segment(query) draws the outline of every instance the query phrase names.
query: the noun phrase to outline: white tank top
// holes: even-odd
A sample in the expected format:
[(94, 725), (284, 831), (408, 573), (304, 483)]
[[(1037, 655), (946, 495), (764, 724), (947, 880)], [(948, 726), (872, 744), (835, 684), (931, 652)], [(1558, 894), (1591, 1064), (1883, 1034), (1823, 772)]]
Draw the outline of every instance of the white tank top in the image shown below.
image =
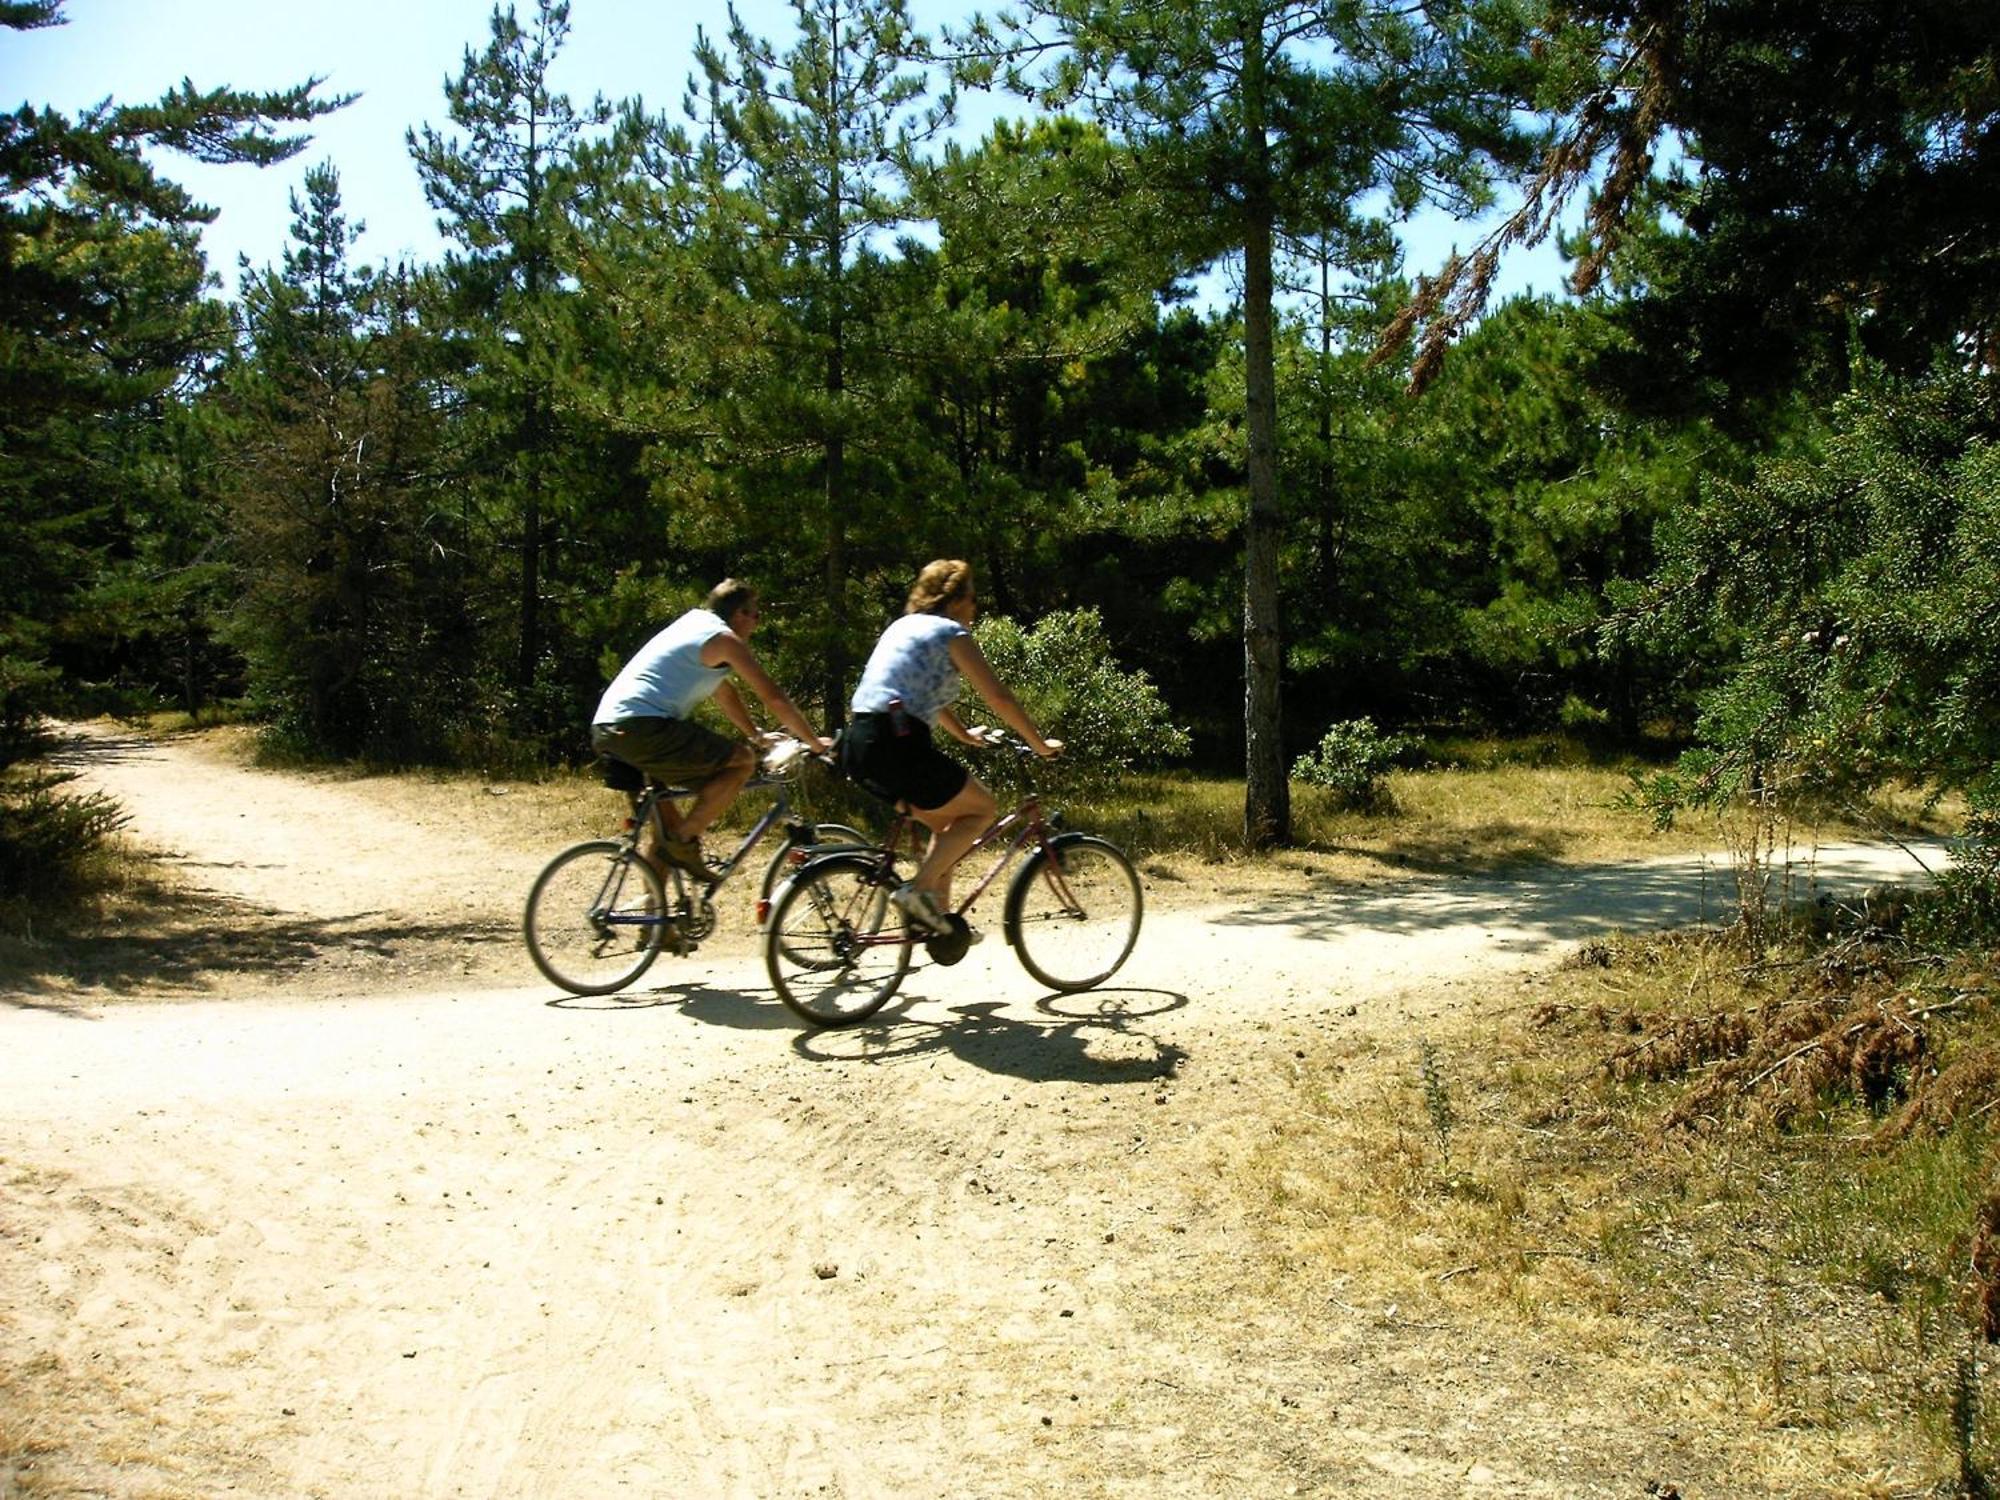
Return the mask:
[(716, 691), (729, 674), (729, 667), (709, 668), (701, 662), (701, 652), (710, 639), (730, 629), (720, 617), (708, 610), (699, 608), (688, 612), (652, 637), (616, 675), (602, 697), (591, 722), (598, 724), (639, 717), (685, 718)]

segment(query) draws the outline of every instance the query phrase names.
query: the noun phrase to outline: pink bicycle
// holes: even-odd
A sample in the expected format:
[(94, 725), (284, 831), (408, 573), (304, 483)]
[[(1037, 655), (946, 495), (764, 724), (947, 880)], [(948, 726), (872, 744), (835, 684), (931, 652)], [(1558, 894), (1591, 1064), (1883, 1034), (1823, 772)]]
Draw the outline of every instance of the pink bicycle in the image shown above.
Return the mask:
[[(1072, 992), (1095, 988), (1116, 973), (1134, 948), (1143, 913), (1142, 885), (1124, 851), (1104, 838), (1066, 829), (1031, 794), (983, 835), (958, 867), (962, 875), (982, 850), (998, 853), (949, 915), (952, 932), (935, 936), (913, 929), (888, 897), (908, 878), (900, 866), (921, 847), (923, 827), (900, 808), (880, 846), (795, 854), (797, 868), (773, 897), (763, 940), (767, 970), (781, 1000), (802, 1018), (820, 1027), (853, 1024), (875, 1014), (897, 991), (921, 942), (932, 961), (949, 966), (964, 956), (972, 934), (966, 915), (1016, 858), (1025, 856), (1006, 888), (1001, 931), (1028, 973), (1053, 991)], [(995, 739), (999, 743), (1032, 757), (1025, 743)]]

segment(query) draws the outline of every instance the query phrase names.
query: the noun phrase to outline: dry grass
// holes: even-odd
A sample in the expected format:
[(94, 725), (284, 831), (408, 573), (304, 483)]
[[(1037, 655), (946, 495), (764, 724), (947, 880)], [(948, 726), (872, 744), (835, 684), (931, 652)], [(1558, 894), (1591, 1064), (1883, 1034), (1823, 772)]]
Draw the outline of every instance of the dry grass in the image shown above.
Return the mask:
[[(1659, 834), (1643, 813), (1623, 802), (1628, 778), (1614, 770), (1503, 767), (1487, 770), (1433, 770), (1395, 773), (1389, 780), (1393, 804), (1385, 811), (1363, 813), (1339, 808), (1331, 797), (1312, 788), (1294, 787), (1294, 848), (1269, 856), (1281, 866), (1362, 879), (1390, 875), (1487, 872), (1544, 861), (1584, 861), (1652, 855), (1713, 845), (1713, 837), (1688, 828)], [(1156, 775), (1134, 778), (1116, 794), (1068, 805), (1072, 823), (1100, 830), (1137, 853), (1173, 860), (1238, 864), (1257, 861), (1242, 842), (1243, 786), (1239, 779)]]
[[(1354, 881), (1428, 874), (1491, 874), (1545, 863), (1605, 863), (1727, 847), (1735, 831), (1723, 820), (1702, 815), (1661, 830), (1630, 797), (1632, 767), (1627, 764), (1535, 766), (1502, 763), (1493, 766), (1397, 772), (1388, 777), (1390, 804), (1379, 812), (1340, 809), (1330, 796), (1308, 787), (1294, 787), (1295, 847), (1264, 856), (1246, 854), (1242, 840), (1243, 785), (1237, 780), (1180, 775), (1135, 777), (1115, 795), (1068, 804), (1071, 822), (1103, 832), (1132, 851), (1183, 869), (1191, 865), (1257, 865)], [(1898, 789), (1844, 815), (1790, 830), (1789, 841), (1798, 848), (1850, 838), (1932, 837), (1956, 828), (1960, 808), (1955, 802), (1928, 809), (1919, 793)]]
[(85, 1496), (117, 1496), (124, 1500), (196, 1500), (204, 1492), (183, 1480), (190, 1443), (209, 1459), (222, 1452), (222, 1443), (175, 1428), (160, 1416), (158, 1396), (116, 1373), (54, 1354), (43, 1354), (18, 1362), (0, 1357), (0, 1495), (30, 1500)]
[(1309, 1042), (1296, 1049), (1287, 1085), (1239, 1142), (1223, 1175), (1265, 1232), (1278, 1282), (1337, 1288), (1344, 1299), (1421, 1323), (1518, 1326), (1609, 1357), (1609, 1368), (1671, 1372), (1692, 1412), (1752, 1416), (1759, 1442), (1736, 1456), (1748, 1487), (1785, 1493), (1790, 1468), (1813, 1476), (1800, 1493), (1911, 1493), (1910, 1476), (1977, 1487), (2000, 1461), (2000, 1417), (1981, 1408), (1978, 1354), (2000, 1325), (2000, 1182), (1989, 1124), (2000, 1113), (2000, 1014), (1983, 964), (1893, 961), (1893, 947), (1852, 937), (1752, 953), (1713, 933), (1590, 947), (1569, 966), (1460, 1003), (1477, 1024), (1439, 1020), (1428, 1034)]
[(74, 873), (74, 890), (0, 901), (0, 976), (25, 991), (36, 988), (36, 976), (66, 976), (89, 972), (95, 947), (106, 933), (161, 933), (191, 914), (188, 896), (160, 876), (149, 860), (134, 857), (131, 844), (115, 838)]
[[(1171, 772), (1133, 775), (1112, 793), (1074, 794), (1066, 790), (1060, 763), (1050, 769), (1043, 801), (1064, 811), (1071, 823), (1109, 836), (1135, 854), (1175, 866), (1266, 863), (1363, 878), (1381, 874), (1490, 872), (1547, 861), (1588, 863), (1724, 847), (1733, 830), (1712, 817), (1689, 818), (1664, 831), (1632, 799), (1633, 777), (1645, 764), (1622, 756), (1595, 761), (1564, 740), (1454, 743), (1427, 769), (1391, 772), (1386, 805), (1371, 813), (1342, 809), (1328, 793), (1300, 784), (1293, 785), (1294, 847), (1269, 855), (1251, 855), (1242, 844), (1243, 784), (1240, 779)], [(478, 772), (387, 771), (307, 768), (302, 774), (377, 782), (370, 790), (407, 801), (414, 813), (432, 808), (439, 789), (482, 789), (491, 799), (465, 811), (479, 833), (507, 832), (554, 843), (601, 834), (616, 823), (619, 803), (588, 770), (533, 779), (493, 778)], [(1921, 790), (1897, 789), (1792, 833), (1797, 844), (1851, 837), (1929, 837), (1957, 827), (1962, 805), (1929, 806)], [(801, 783), (797, 805), (811, 817), (879, 827), (883, 809), (830, 774), (809, 768)], [(207, 743), (246, 764), (259, 756), (257, 731), (249, 725), (197, 729)], [(752, 792), (719, 827), (724, 835), (744, 829), (763, 805)], [(172, 715), (147, 728), (164, 734), (184, 728)]]

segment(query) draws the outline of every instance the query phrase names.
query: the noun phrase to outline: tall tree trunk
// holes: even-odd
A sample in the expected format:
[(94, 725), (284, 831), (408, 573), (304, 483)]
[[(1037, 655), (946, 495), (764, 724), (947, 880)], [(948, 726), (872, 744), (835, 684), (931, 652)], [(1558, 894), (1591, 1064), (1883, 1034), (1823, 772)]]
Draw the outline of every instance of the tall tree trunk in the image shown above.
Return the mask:
[(829, 626), (823, 661), (824, 720), (828, 733), (844, 725), (847, 704), (846, 687), (848, 667), (845, 639), (847, 567), (844, 506), (844, 440), (836, 434), (826, 445), (826, 494), (828, 510), (826, 561), (826, 598)]
[[(830, 313), (826, 387), (835, 428), (825, 444), (825, 476), (827, 513), (826, 584), (827, 632), (822, 693), (824, 722), (830, 732), (844, 725), (847, 705), (846, 596), (847, 555), (845, 530), (846, 502), (843, 395), (844, 391), (844, 237), (842, 219), (842, 175), (837, 158), (828, 173), (827, 200), (826, 273)], [(838, 55), (837, 16), (833, 34), (833, 55)]]
[(540, 419), (538, 394), (531, 392), (526, 430), (528, 475), (523, 505), (519, 577), (519, 653), (516, 672), (516, 687), (525, 696), (532, 688), (541, 647), (539, 614), (540, 568), (542, 541), (542, 479)]
[(1318, 529), (1318, 544), (1314, 582), (1317, 595), (1330, 599), (1335, 583), (1337, 497), (1332, 458), (1333, 420), (1332, 367), (1333, 328), (1332, 315), (1331, 258), (1322, 244), (1320, 261), (1320, 348), (1317, 425), (1319, 452), (1315, 470), (1315, 494)]
[(1274, 212), (1268, 185), (1268, 159), (1263, 143), (1264, 52), (1261, 26), (1254, 23), (1246, 30), (1244, 75), (1245, 137), (1255, 158), (1246, 205), (1244, 316), (1248, 502), (1245, 537), (1244, 615), (1246, 792), (1243, 837), (1251, 849), (1287, 843), (1291, 837), (1288, 781), (1281, 737), (1281, 687), (1282, 641), (1279, 613), (1278, 567), (1281, 531), (1278, 497), (1272, 258)]
[[(523, 507), (519, 583), (519, 652), (515, 684), (523, 707), (532, 688), (541, 649), (539, 603), (541, 582), (543, 453), (546, 449), (538, 371), (531, 362), (528, 372), (529, 390), (522, 437), (528, 469)], [(529, 318), (539, 313), (544, 252), (539, 127), (539, 117), (531, 112), (528, 124), (528, 161), (525, 201), (528, 223), (524, 283)]]

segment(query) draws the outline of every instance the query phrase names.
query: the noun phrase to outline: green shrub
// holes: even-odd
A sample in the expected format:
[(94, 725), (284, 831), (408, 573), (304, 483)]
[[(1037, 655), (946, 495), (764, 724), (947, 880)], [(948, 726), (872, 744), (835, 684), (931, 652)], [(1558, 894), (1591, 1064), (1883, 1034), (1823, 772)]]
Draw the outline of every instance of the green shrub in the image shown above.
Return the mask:
[(1910, 936), (1923, 946), (1954, 950), (2000, 945), (2000, 808), (1979, 805), (1968, 814), (1962, 835), (1954, 846), (1952, 863), (1938, 874), (1932, 887), (1914, 903), (1907, 919)]
[[(1003, 684), (1013, 692), (1048, 737), (1065, 741), (1064, 772), (1071, 783), (1100, 785), (1133, 768), (1158, 765), (1186, 754), (1190, 743), (1188, 730), (1174, 723), (1159, 691), (1143, 671), (1126, 671), (1118, 666), (1101, 618), (1093, 608), (1050, 613), (1029, 629), (1002, 615), (980, 619), (975, 632), (981, 648)], [(981, 778), (993, 781), (985, 766)]]
[(59, 789), (78, 778), (74, 772), (16, 769), (0, 785), (0, 898), (65, 891), (74, 887), (88, 862), (129, 819), (117, 802), (102, 793), (66, 794)]
[(1588, 702), (1574, 693), (1569, 693), (1559, 708), (1558, 719), (1562, 729), (1573, 734), (1600, 734), (1611, 726), (1611, 716), (1609, 712)]
[(1328, 791), (1346, 808), (1363, 811), (1384, 809), (1389, 801), (1384, 778), (1398, 758), (1415, 748), (1416, 741), (1403, 735), (1384, 735), (1368, 717), (1331, 724), (1315, 750), (1295, 761), (1291, 774), (1293, 780)]
[(1910, 385), (1867, 379), (1835, 406), (1826, 431), (1808, 448), (1763, 460), (1747, 484), (1718, 476), (1703, 487), (1700, 503), (1671, 514), (1657, 536), (1662, 561), (1641, 599), (1604, 638), (1606, 648), (1639, 639), (1651, 650), (1693, 654), (1724, 642), (1735, 655), (1702, 692), (1696, 748), (1683, 755), (1673, 775), (1652, 778), (1647, 794), (1664, 818), (1680, 807), (1733, 807), (1751, 800), (1800, 817), (1898, 782), (1971, 792), (2000, 788), (2000, 633), (1993, 630), (1993, 601), (2000, 596), (2000, 410), (1989, 381), (1962, 372)]

